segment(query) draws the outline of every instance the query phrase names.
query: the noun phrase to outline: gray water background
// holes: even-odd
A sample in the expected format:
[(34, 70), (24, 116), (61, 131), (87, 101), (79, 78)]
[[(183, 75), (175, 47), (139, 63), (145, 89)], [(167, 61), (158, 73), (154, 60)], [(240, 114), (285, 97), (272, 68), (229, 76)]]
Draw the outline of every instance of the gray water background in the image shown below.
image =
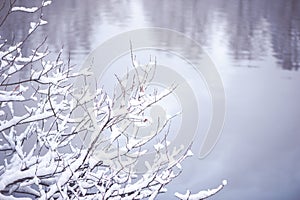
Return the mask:
[[(175, 191), (183, 193), (188, 189), (194, 192), (216, 186), (224, 179), (228, 179), (229, 184), (218, 194), (211, 199), (279, 199), (297, 200), (300, 196), (300, 109), (299, 105), (300, 99), (300, 75), (298, 69), (300, 65), (300, 1), (296, 0), (254, 0), (250, 1), (244, 0), (194, 0), (186, 1), (174, 0), (132, 1), (124, 0), (118, 1), (108, 0), (94, 1), (67, 0), (63, 1), (54, 1), (44, 12), (44, 17), (49, 23), (38, 31), (28, 45), (28, 51), (41, 41), (47, 36), (46, 45), (55, 55), (63, 45), (64, 52), (70, 53), (71, 62), (79, 66), (90, 52), (105, 40), (119, 33), (129, 30), (146, 27), (160, 27), (173, 29), (184, 33), (199, 43), (216, 64), (224, 83), (227, 109), (226, 119), (221, 138), (210, 155), (200, 161), (196, 156), (185, 161), (182, 175), (169, 185), (167, 195), (161, 195), (159, 199), (170, 199)], [(28, 30), (28, 22), (32, 20), (26, 13), (12, 15), (0, 31), (0, 35), (12, 41), (12, 37), (21, 38)], [(32, 1), (25, 1), (21, 4), (31, 5)], [(197, 150), (198, 141), (193, 148)]]

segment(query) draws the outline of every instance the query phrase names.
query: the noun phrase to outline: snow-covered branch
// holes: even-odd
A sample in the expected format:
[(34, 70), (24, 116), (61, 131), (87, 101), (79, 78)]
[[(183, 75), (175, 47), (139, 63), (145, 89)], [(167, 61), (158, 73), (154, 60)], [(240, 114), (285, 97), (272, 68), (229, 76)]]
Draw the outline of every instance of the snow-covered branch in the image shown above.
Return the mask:
[(186, 193), (186, 194), (175, 193), (175, 196), (182, 200), (199, 200), (206, 199), (214, 195), (223, 189), (224, 186), (227, 185), (227, 180), (223, 180), (221, 185), (214, 189), (207, 190), (201, 191), (195, 194), (190, 194), (192, 193), (188, 190)]

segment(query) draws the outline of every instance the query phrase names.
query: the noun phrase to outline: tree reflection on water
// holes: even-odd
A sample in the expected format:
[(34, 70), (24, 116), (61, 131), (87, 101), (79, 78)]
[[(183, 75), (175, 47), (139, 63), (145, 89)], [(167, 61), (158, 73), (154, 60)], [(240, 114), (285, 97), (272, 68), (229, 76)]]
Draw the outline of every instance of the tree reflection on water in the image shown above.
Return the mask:
[[(171, 2), (164, 0), (160, 1), (156, 0), (152, 1), (131, 2), (127, 1), (91, 1), (68, 0), (61, 2), (55, 2), (45, 11), (45, 17), (50, 23), (41, 30), (38, 37), (48, 37), (48, 42), (54, 49), (59, 50), (63, 44), (65, 49), (70, 52), (73, 59), (77, 60), (77, 54), (82, 59), (96, 46), (95, 42), (99, 44), (105, 35), (113, 35), (123, 31), (125, 26), (128, 30), (140, 27), (151, 26), (169, 28), (185, 33), (205, 47), (212, 48), (211, 43), (217, 33), (212, 27), (216, 26), (226, 34), (221, 38), (229, 51), (227, 56), (234, 60), (238, 66), (243, 66), (242, 62), (264, 60), (267, 56), (267, 52), (271, 52), (273, 59), (284, 69), (298, 69), (300, 65), (300, 1), (287, 1), (275, 0), (271, 2), (266, 0), (255, 0), (251, 1), (233, 0), (224, 1), (218, 0), (202, 0), (184, 1), (176, 0)], [(26, 20), (30, 20), (23, 14), (14, 14), (8, 21), (4, 29), (0, 30), (1, 34), (7, 38), (19, 37), (27, 31), (28, 27), (24, 26)], [(10, 27), (15, 25), (19, 27), (18, 33), (11, 33)], [(134, 7), (140, 9), (139, 13), (135, 13)], [(28, 4), (33, 4), (29, 1), (24, 2)], [(136, 21), (142, 22), (137, 25)], [(81, 59), (76, 61), (81, 63)]]

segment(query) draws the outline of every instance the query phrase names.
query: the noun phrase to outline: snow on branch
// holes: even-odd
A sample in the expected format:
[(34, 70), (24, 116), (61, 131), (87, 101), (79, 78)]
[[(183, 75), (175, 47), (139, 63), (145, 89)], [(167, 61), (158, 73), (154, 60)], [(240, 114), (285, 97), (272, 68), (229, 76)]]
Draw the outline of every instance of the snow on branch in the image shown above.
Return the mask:
[(220, 189), (221, 191), (226, 184), (227, 186), (227, 180), (223, 180), (221, 185), (218, 187), (214, 189), (201, 191), (195, 194), (191, 194), (191, 192), (189, 190), (185, 193), (187, 194), (181, 194), (177, 192), (176, 191), (175, 196), (182, 200), (199, 200), (208, 198), (214, 195), (220, 191)]
[(29, 7), (31, 8), (23, 7), (16, 7), (18, 6), (14, 7), (10, 10), (14, 12), (15, 11), (19, 11), (32, 13), (36, 12), (39, 8), (37, 7)]
[(21, 11), (22, 12), (33, 13), (37, 11), (43, 7), (45, 7), (51, 4), (53, 2), (49, 0), (50, 1), (47, 1), (43, 2), (41, 6), (39, 7), (34, 6), (32, 7), (16, 6), (15, 6), (11, 8), (11, 12)]

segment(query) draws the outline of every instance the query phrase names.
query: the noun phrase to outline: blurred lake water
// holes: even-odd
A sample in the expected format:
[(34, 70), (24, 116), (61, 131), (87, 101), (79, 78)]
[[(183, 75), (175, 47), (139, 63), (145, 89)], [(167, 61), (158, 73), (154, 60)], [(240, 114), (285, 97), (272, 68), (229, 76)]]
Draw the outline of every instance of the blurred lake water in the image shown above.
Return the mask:
[[(163, 0), (139, 1), (119, 0), (66, 0), (55, 1), (44, 10), (44, 17), (49, 23), (41, 28), (30, 41), (28, 51), (46, 37), (49, 50), (57, 54), (63, 45), (66, 55), (70, 54), (71, 62), (80, 66), (88, 54), (95, 48), (110, 37), (128, 30), (147, 27), (159, 27), (172, 29), (183, 33), (197, 42), (210, 56), (216, 65), (222, 78), (226, 92), (227, 117), (222, 135), (213, 152), (206, 158), (202, 160), (193, 157), (183, 165), (184, 173), (169, 186), (169, 194), (161, 199), (173, 198), (173, 191), (179, 191), (184, 194), (188, 188), (194, 192), (216, 186), (226, 177), (230, 182), (214, 199), (265, 199), (279, 200), (283, 199), (296, 200), (300, 197), (300, 161), (299, 157), (300, 153), (300, 123), (300, 92), (299, 88), (300, 82), (299, 72), (300, 62), (300, 0), (191, 0), (187, 1), (175, 0), (171, 1)], [(0, 35), (11, 43), (14, 38), (21, 38), (27, 33), (29, 26), (28, 22), (34, 20), (27, 14), (21, 13), (12, 15), (0, 30)], [(183, 50), (188, 54), (191, 49), (186, 45)], [(33, 1), (23, 1), (22, 4), (30, 5)]]
[[(73, 63), (80, 63), (89, 52), (106, 39), (121, 32), (141, 27), (160, 27), (173, 29), (182, 32), (196, 41), (205, 49), (213, 55), (225, 57), (230, 60), (232, 66), (254, 67), (266, 67), (271, 64), (282, 69), (295, 70), (299, 68), (300, 64), (300, 2), (296, 0), (281, 1), (255, 0), (250, 1), (234, 0), (223, 1), (219, 0), (202, 0), (184, 1), (176, 0), (171, 3), (165, 0), (159, 1), (115, 1), (111, 0), (107, 1), (102, 0), (98, 1), (90, 0), (84, 1), (72, 0), (55, 1), (48, 8), (44, 9), (44, 18), (49, 21), (48, 25), (43, 27), (35, 37), (33, 41), (40, 41), (47, 35), (49, 48), (58, 51), (63, 45), (66, 52), (70, 52)], [(28, 23), (24, 23), (30, 19), (29, 14), (13, 14), (0, 34), (5, 38), (11, 38), (23, 35), (28, 31)], [(31, 5), (31, 1), (25, 1), (21, 4)], [(18, 27), (17, 32), (12, 32), (12, 27)]]

